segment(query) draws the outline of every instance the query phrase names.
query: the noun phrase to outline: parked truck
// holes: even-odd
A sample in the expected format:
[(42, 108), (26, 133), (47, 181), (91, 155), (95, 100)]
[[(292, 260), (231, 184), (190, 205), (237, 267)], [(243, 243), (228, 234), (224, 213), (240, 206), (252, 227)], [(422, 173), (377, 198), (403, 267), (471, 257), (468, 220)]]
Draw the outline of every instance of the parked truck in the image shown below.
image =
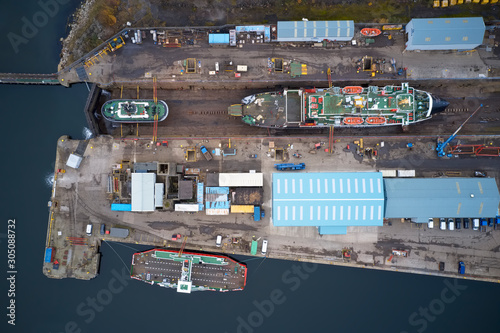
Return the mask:
[(278, 171), (293, 170), (301, 170), (305, 169), (305, 163), (294, 164), (292, 163), (281, 163), (279, 164), (275, 164), (274, 166)]
[(208, 162), (209, 161), (213, 159), (213, 158), (211, 154), (206, 148), (205, 146), (201, 146), (200, 149), (202, 153)]

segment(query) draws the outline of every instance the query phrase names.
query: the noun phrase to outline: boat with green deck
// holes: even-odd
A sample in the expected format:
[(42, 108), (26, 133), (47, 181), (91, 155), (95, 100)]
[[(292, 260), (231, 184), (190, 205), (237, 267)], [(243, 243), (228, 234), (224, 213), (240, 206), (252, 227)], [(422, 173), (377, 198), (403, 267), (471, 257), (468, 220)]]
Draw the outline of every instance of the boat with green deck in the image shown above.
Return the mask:
[(228, 108), (228, 114), (234, 116), (241, 116), (243, 122), (252, 126), (271, 128), (297, 128), (326, 127), (330, 126), (339, 127), (371, 127), (393, 125), (408, 125), (429, 119), (436, 113), (444, 110), (450, 104), (427, 92), (410, 87), (407, 83), (402, 83), (401, 86), (392, 86), (378, 87), (374, 86), (364, 87), (358, 86), (304, 89), (286, 89), (282, 91), (261, 93), (245, 97), (240, 104), (233, 105)]
[(165, 249), (153, 249), (148, 251), (135, 253), (132, 260), (131, 278), (162, 287), (177, 289), (179, 293), (190, 293), (193, 291), (219, 291), (221, 292), (243, 290), (246, 284), (247, 272), (247, 268), (245, 264), (236, 261), (226, 256), (212, 254), (182, 251), (177, 251)]
[(102, 114), (104, 118), (112, 122), (125, 123), (146, 123), (155, 121), (155, 115), (157, 115), (157, 121), (163, 121), (168, 115), (168, 106), (163, 100), (158, 100), (156, 104), (153, 100), (148, 100), (144, 99), (134, 100), (116, 99), (105, 102), (101, 109)]

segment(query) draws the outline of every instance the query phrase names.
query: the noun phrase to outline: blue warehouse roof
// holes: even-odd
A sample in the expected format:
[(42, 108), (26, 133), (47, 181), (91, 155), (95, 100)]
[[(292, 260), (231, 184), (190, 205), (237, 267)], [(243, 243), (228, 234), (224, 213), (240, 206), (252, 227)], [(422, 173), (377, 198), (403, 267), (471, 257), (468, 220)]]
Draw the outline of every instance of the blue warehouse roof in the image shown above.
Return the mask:
[(350, 41), (354, 35), (354, 21), (278, 21), (277, 26), (277, 42), (302, 41), (321, 41), (325, 39), (340, 41)]
[(229, 34), (219, 33), (212, 33), (214, 34), (209, 34), (209, 44), (229, 44)]
[(413, 19), (406, 25), (406, 32), (408, 35), (408, 41), (406, 44), (406, 50), (468, 50), (473, 49), (482, 44), (485, 30), (485, 25), (482, 17), (467, 17), (463, 18), (440, 18), (418, 19)]
[(385, 218), (412, 218), (419, 222), (426, 221), (430, 218), (494, 217), (497, 213), (500, 197), (495, 178), (443, 178), (421, 179), (416, 178), (410, 179), (392, 179), (384, 178), (386, 197)]
[[(381, 173), (371, 172), (336, 172), (334, 173), (273, 173), (272, 219), (275, 226), (310, 226), (333, 227), (360, 226), (382, 226), (384, 211), (384, 187)], [(345, 233), (345, 229), (337, 228), (331, 228), (332, 233)], [(329, 228), (323, 228), (322, 234), (329, 233)]]

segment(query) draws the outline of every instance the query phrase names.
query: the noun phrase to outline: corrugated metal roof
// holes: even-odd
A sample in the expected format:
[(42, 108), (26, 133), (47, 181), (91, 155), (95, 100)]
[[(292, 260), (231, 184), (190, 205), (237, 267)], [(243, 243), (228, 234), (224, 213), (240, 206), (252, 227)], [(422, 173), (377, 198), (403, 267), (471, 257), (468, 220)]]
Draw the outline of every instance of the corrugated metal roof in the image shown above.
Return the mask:
[(323, 235), (346, 234), (347, 232), (347, 227), (327, 226), (320, 226), (318, 229), (320, 234)]
[(485, 25), (482, 17), (466, 17), (464, 18), (443, 18), (413, 19), (406, 25), (406, 32), (408, 35), (407, 50), (438, 50), (455, 49), (464, 50), (473, 49), (482, 44), (485, 30)]
[(424, 179), (415, 178), (411, 179), (384, 179), (386, 196), (385, 218), (414, 218), (420, 221), (430, 218), (479, 217), (492, 217), (496, 215), (500, 199), (498, 188), (494, 178), (438, 178)]
[(277, 42), (298, 41), (321, 41), (325, 39), (340, 41), (350, 41), (354, 35), (354, 21), (344, 20), (346, 21), (278, 21), (277, 26)]
[(163, 207), (164, 188), (164, 183), (156, 183), (155, 186), (155, 207), (159, 208)]
[(154, 188), (156, 177), (155, 173), (132, 173), (131, 196), (132, 211), (154, 211), (155, 207), (154, 206)]
[(338, 173), (273, 173), (273, 213), (272, 218), (275, 226), (376, 226), (383, 224), (384, 192), (382, 174), (377, 172), (362, 172), (356, 173), (340, 172)]
[(128, 229), (120, 228), (112, 228), (114, 227), (110, 228), (110, 235), (111, 237), (124, 238), (128, 237), (129, 233), (129, 231)]
[(82, 157), (74, 154), (70, 154), (66, 164), (67, 166), (76, 169), (78, 169), (82, 160)]
[(181, 180), (178, 182), (179, 186), (179, 199), (182, 200), (189, 200), (193, 198), (193, 181), (191, 180)]
[(259, 187), (263, 186), (263, 173), (219, 173), (219, 186), (236, 187)]
[(217, 34), (209, 34), (209, 44), (229, 44), (229, 34), (219, 33), (215, 33)]

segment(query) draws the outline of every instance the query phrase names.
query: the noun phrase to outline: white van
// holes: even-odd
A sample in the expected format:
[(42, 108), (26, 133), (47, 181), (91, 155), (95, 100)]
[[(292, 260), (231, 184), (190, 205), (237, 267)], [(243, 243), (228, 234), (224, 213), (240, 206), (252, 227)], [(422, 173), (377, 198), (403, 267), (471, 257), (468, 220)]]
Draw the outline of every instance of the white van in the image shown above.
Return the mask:
[(433, 218), (429, 218), (428, 223), (428, 228), (431, 229), (433, 228), (434, 223)]
[(216, 241), (216, 245), (217, 247), (221, 247), (222, 241), (222, 237), (221, 235), (217, 235)]
[(219, 64), (217, 61), (215, 64), (215, 70), (217, 74), (219, 71)]
[(267, 252), (267, 248), (268, 242), (267, 240), (263, 240), (262, 248), (261, 253), (261, 254), (265, 256)]
[(473, 230), (479, 230), (479, 220), (478, 218), (474, 218), (473, 221)]
[(91, 236), (92, 234), (92, 224), (87, 224), (86, 228), (86, 232), (87, 236)]

